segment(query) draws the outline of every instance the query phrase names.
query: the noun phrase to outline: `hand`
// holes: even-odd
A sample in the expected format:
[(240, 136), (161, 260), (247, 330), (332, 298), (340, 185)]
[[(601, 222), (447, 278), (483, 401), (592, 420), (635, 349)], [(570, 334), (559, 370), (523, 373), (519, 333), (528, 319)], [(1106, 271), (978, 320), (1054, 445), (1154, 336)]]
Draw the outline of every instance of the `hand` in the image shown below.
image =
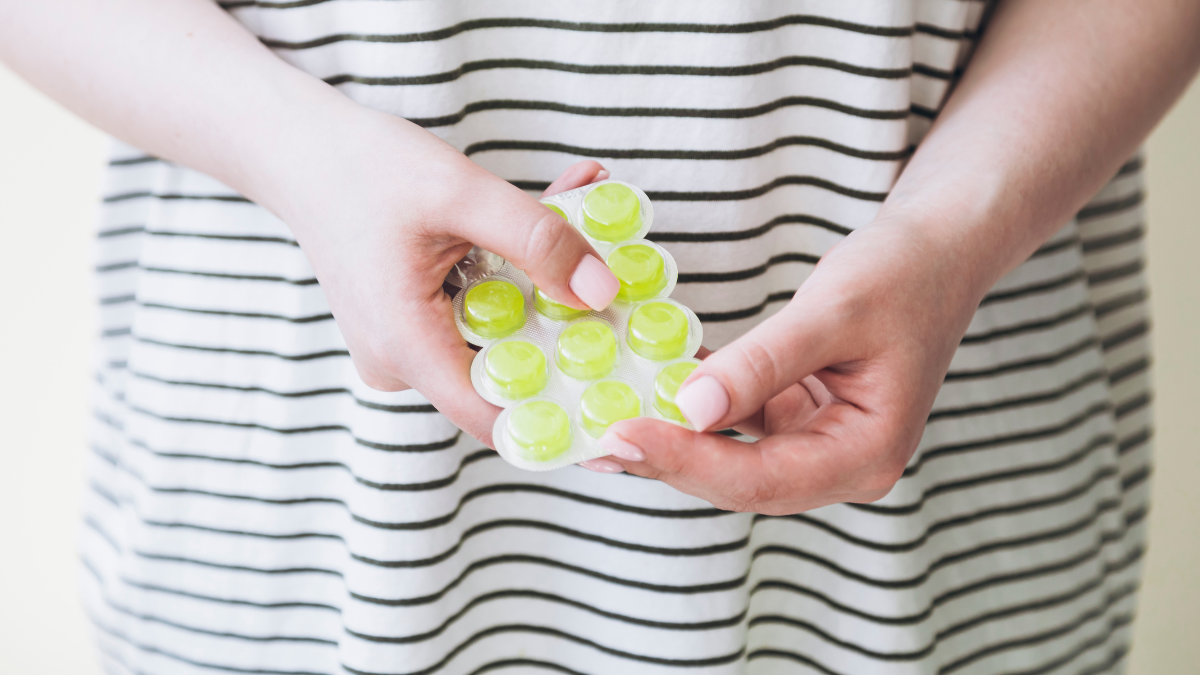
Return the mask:
[[(455, 424), (488, 445), (499, 409), (483, 400), (472, 386), (468, 370), (475, 354), (456, 330), (450, 298), (441, 288), (448, 270), (475, 244), (500, 255), (527, 273), (536, 285), (559, 302), (580, 309), (603, 309), (614, 299), (620, 285), (589, 244), (573, 227), (516, 187), (491, 174), (436, 137), (402, 119), (368, 112), (345, 139), (330, 144), (329, 156), (298, 172), (308, 184), (274, 200), (271, 207), (291, 226), (317, 275), (362, 381), (373, 388), (392, 392), (414, 387)], [(546, 192), (566, 191), (608, 176), (597, 162), (585, 161), (569, 167)]]
[(613, 456), (586, 462), (586, 469), (626, 472), (663, 481), (725, 509), (777, 515), (794, 513), (837, 502), (868, 502), (884, 497), (901, 475), (920, 439), (926, 419), (956, 349), (986, 288), (991, 285), (974, 273), (966, 245), (907, 216), (893, 216), (854, 232), (829, 252), (785, 308), (741, 338), (708, 356), (682, 386), (675, 401), (698, 431), (732, 428), (761, 439), (751, 445), (715, 433), (701, 433), (645, 417), (612, 425), (600, 442)]

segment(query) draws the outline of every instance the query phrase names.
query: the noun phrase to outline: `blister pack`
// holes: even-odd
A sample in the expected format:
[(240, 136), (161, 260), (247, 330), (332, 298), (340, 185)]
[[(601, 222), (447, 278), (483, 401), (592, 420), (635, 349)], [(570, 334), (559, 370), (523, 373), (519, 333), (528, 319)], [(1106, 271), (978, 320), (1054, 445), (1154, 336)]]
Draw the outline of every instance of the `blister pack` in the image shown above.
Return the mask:
[(535, 471), (549, 470), (609, 454), (597, 443), (610, 423), (643, 415), (688, 426), (674, 402), (675, 392), (700, 362), (695, 357), (703, 337), (700, 321), (692, 310), (669, 298), (678, 277), (677, 264), (668, 252), (643, 238), (653, 224), (653, 206), (643, 191), (628, 183), (608, 180), (542, 199), (542, 203), (580, 230), (621, 282), (617, 299), (603, 311), (576, 310), (554, 301), (536, 288), (526, 274), (507, 262), (495, 273), (467, 284), (453, 299), (455, 322), (467, 342), (482, 347), (472, 362), (471, 381), (485, 400), (503, 408), (492, 432), (497, 451), (512, 465)]

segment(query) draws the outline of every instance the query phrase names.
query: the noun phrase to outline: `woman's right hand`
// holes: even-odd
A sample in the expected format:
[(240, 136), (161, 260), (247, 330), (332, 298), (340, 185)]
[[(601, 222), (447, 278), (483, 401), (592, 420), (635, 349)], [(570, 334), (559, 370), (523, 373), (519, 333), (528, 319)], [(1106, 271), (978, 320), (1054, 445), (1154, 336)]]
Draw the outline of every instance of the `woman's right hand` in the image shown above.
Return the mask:
[[(263, 201), (289, 224), (316, 272), (360, 377), (369, 387), (390, 392), (414, 387), (455, 424), (488, 445), (498, 408), (484, 401), (473, 388), (468, 371), (474, 354), (456, 329), (450, 300), (441, 286), (449, 270), (474, 244), (500, 255), (528, 274), (537, 286), (559, 302), (578, 309), (607, 307), (617, 293), (619, 283), (580, 233), (532, 197), (484, 169), (434, 135), (400, 118), (364, 111), (365, 122), (318, 143), (313, 160), (288, 169)], [(584, 161), (567, 168), (546, 193), (570, 190), (606, 177), (607, 173), (597, 162)]]

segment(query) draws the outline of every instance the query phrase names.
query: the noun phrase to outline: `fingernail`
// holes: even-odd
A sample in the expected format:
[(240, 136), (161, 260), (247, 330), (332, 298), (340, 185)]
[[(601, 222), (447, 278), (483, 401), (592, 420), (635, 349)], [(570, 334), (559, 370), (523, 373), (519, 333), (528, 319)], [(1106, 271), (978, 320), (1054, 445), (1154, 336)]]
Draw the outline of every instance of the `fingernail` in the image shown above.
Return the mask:
[(610, 177), (610, 173), (607, 169), (603, 169), (598, 172), (594, 178), (593, 182), (597, 182), (601, 181), (606, 180)]
[(642, 449), (609, 431), (604, 434), (599, 441), (599, 446), (610, 453), (610, 454), (619, 458), (631, 461), (642, 461), (646, 458)]
[(683, 414), (696, 430), (703, 431), (714, 425), (726, 415), (730, 408), (730, 397), (721, 382), (712, 376), (704, 376), (686, 385), (676, 394), (675, 403)]
[(589, 470), (602, 473), (620, 473), (624, 472), (624, 468), (617, 462), (603, 458), (597, 458), (578, 463), (578, 465)]
[(587, 254), (579, 263), (572, 275), (568, 285), (578, 298), (594, 310), (602, 310), (608, 306), (616, 296), (619, 290), (619, 281), (604, 263), (591, 254)]

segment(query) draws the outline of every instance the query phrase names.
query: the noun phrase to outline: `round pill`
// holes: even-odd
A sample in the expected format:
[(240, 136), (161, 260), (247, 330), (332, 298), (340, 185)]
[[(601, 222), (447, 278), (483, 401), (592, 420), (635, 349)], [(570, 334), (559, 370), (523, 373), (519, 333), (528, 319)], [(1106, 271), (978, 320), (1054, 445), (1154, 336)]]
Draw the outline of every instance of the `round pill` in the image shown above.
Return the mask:
[(614, 242), (630, 238), (641, 228), (642, 223), (640, 198), (630, 187), (617, 183), (606, 183), (595, 188), (588, 192), (583, 201), (583, 229), (589, 236), (603, 241)]
[(687, 315), (677, 306), (664, 302), (648, 302), (636, 307), (629, 317), (628, 343), (636, 354), (652, 360), (668, 360), (682, 356), (686, 349), (688, 342), (689, 324)]
[(654, 381), (654, 408), (666, 418), (685, 423), (685, 418), (675, 403), (675, 397), (681, 384), (696, 369), (699, 364), (691, 362), (681, 362), (668, 365), (659, 370)]
[(631, 386), (623, 382), (612, 380), (605, 380), (591, 385), (584, 391), (580, 404), (580, 419), (583, 430), (596, 439), (602, 436), (609, 425), (621, 420), (637, 417), (641, 414), (641, 404), (639, 398)]
[(652, 247), (642, 244), (635, 244), (617, 248), (609, 254), (607, 264), (620, 283), (618, 299), (634, 302), (648, 299), (655, 296), (667, 286), (664, 260), (661, 254)]
[(468, 327), (478, 335), (489, 338), (499, 338), (508, 336), (525, 325), (525, 311), (524, 298), (520, 290), (511, 282), (500, 280), (490, 280), (474, 286), (468, 290), (463, 303), (464, 320)]
[(615, 366), (617, 351), (616, 339), (611, 327), (600, 321), (590, 320), (576, 323), (569, 326), (560, 334), (557, 344), (557, 364), (562, 371), (572, 377), (584, 380), (593, 380), (607, 376)]
[(520, 399), (535, 395), (545, 387), (547, 380), (547, 361), (541, 349), (529, 342), (513, 340), (494, 345), (488, 352), (485, 358), (485, 370), (490, 388), (498, 394), (510, 399)]
[(569, 221), (569, 219), (565, 212), (558, 206), (553, 204), (545, 203), (543, 201), (543, 205), (547, 208), (563, 219)]
[(543, 400), (536, 400), (520, 404), (512, 409), (506, 424), (508, 437), (513, 443), (515, 452), (524, 459), (532, 461), (547, 461), (557, 457), (570, 448), (571, 442), (571, 425), (566, 412), (558, 404)]
[(534, 291), (535, 307), (539, 313), (549, 318), (560, 320), (568, 320), (584, 316), (588, 310), (578, 310), (568, 306), (559, 303), (550, 298), (535, 286)]

